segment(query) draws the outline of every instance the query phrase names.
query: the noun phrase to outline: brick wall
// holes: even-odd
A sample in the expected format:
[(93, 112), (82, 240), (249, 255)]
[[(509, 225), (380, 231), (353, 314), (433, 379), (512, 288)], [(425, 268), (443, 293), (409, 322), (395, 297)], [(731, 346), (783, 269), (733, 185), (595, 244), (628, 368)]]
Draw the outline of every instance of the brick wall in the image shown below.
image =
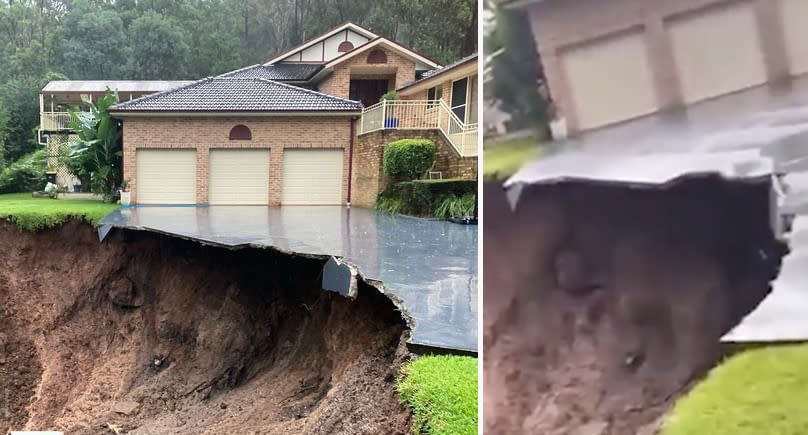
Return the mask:
[(382, 130), (358, 136), (356, 140), (353, 155), (352, 182), (352, 196), (351, 201), (354, 206), (371, 207), (374, 203), (379, 192), (385, 189), (389, 180), (382, 172), (382, 159), (384, 148), (390, 142), (401, 139), (422, 138), (431, 140), (439, 146), (433, 170), (442, 171), (443, 178), (456, 178), (475, 179), (477, 175), (478, 158), (474, 157), (461, 157), (438, 131), (412, 130)]
[(578, 131), (578, 118), (572, 99), (570, 86), (561, 64), (559, 53), (566, 48), (605, 37), (634, 28), (643, 28), (648, 49), (650, 68), (654, 77), (654, 87), (660, 108), (664, 110), (684, 106), (684, 102), (670, 41), (665, 29), (665, 20), (671, 17), (711, 7), (729, 7), (741, 2), (753, 2), (756, 12), (769, 82), (779, 81), (790, 75), (784, 42), (785, 38), (779, 16), (780, 2), (775, 0), (624, 0), (567, 0), (538, 2), (526, 8), (549, 87), (560, 112), (566, 117), (570, 132)]
[[(283, 152), (285, 148), (342, 148), (346, 150), (343, 159), (343, 201), (347, 201), (349, 156), (347, 151), (350, 139), (350, 119), (346, 116), (303, 117), (146, 117), (129, 117), (123, 121), (124, 165), (124, 179), (129, 181), (133, 202), (137, 203), (136, 151), (140, 148), (191, 148), (197, 151), (197, 185), (196, 199), (199, 204), (208, 204), (208, 174), (209, 152), (210, 148), (270, 148), (269, 204), (280, 205), (283, 171)], [(241, 140), (229, 141), (229, 133), (232, 127), (239, 124), (245, 125), (251, 130), (252, 139), (248, 141)]]
[(332, 74), (318, 85), (319, 91), (331, 95), (343, 98), (349, 98), (349, 85), (351, 77), (359, 79), (382, 79), (387, 78), (391, 80), (390, 89), (395, 89), (404, 83), (415, 79), (415, 62), (404, 57), (393, 51), (376, 46), (387, 53), (387, 64), (367, 64), (368, 55), (374, 48), (359, 54), (335, 66)]

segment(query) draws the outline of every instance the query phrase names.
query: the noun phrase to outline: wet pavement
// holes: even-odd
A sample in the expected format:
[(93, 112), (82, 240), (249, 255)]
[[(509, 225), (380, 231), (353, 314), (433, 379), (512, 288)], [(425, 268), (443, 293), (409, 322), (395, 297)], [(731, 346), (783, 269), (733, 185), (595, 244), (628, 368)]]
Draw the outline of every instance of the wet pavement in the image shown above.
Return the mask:
[(254, 206), (212, 206), (208, 207), (147, 207), (123, 208), (106, 217), (100, 224), (123, 228), (154, 231), (229, 247), (271, 247), (293, 253), (343, 258), (354, 265), (364, 277), (382, 281), (387, 290), (401, 299), (405, 308), (416, 322), (410, 342), (417, 345), (473, 352), (477, 351), (478, 294), (477, 275), (477, 225), (460, 225), (447, 222), (381, 214), (369, 209), (357, 208), (313, 206), (266, 207)]
[[(729, 341), (787, 341), (808, 339), (808, 77), (803, 77), (786, 84), (760, 87), (705, 102), (683, 111), (651, 116), (589, 133), (573, 139), (553, 143), (547, 157), (525, 165), (508, 183), (545, 182), (571, 177), (579, 178), (589, 172), (593, 179), (611, 178), (631, 182), (663, 182), (689, 168), (696, 170), (714, 170), (733, 177), (755, 176), (771, 164), (774, 171), (787, 174), (784, 180), (789, 189), (781, 207), (781, 213), (796, 213), (793, 230), (789, 235), (791, 252), (784, 260), (781, 274), (773, 284), (773, 291), (756, 310), (723, 339)], [(705, 161), (710, 154), (714, 159)]]

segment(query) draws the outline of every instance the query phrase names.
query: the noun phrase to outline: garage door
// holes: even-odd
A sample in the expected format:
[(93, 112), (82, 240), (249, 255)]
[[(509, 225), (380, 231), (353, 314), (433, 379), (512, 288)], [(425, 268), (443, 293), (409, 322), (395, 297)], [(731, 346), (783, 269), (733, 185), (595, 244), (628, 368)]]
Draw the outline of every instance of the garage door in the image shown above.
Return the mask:
[(283, 205), (338, 205), (342, 203), (343, 150), (293, 150), (286, 149), (284, 153), (282, 199)]
[(214, 205), (267, 205), (269, 200), (270, 151), (266, 149), (211, 149), (209, 159), (209, 204)]
[(753, 2), (742, 2), (711, 9), (694, 15), (689, 15), (671, 20), (667, 24), (684, 98), (687, 103), (693, 102), (717, 96), (764, 83), (767, 78)]
[(657, 110), (657, 103), (647, 56), (644, 36), (641, 31), (634, 31), (602, 39), (564, 51), (561, 56), (561, 61), (567, 77), (578, 117), (578, 126), (582, 129), (593, 128), (651, 113)]
[(782, 6), (783, 20), (783, 24), (786, 38), (787, 52), (791, 62), (791, 70), (792, 74), (801, 74), (808, 73), (808, 24), (808, 1), (804, 0), (783, 0)]
[(137, 151), (137, 174), (136, 178), (137, 200), (138, 204), (196, 204), (196, 150), (156, 150), (142, 149)]

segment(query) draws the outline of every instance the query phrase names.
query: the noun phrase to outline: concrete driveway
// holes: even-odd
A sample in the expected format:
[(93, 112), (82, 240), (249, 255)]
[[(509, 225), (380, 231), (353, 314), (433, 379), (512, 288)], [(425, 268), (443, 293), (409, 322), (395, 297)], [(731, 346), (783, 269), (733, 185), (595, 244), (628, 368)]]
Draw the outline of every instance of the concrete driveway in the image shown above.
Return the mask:
[(410, 343), (425, 346), (477, 352), (478, 297), (477, 274), (477, 226), (464, 226), (447, 222), (381, 214), (370, 209), (320, 206), (261, 207), (257, 206), (213, 206), (208, 207), (147, 207), (123, 208), (107, 216), (100, 224), (121, 228), (160, 232), (226, 247), (271, 247), (294, 253), (343, 258), (355, 265), (364, 277), (382, 281), (387, 290), (401, 299), (405, 308), (416, 321)]
[[(773, 291), (754, 312), (723, 339), (731, 341), (774, 341), (803, 340), (808, 338), (808, 223), (808, 76), (785, 84), (760, 87), (705, 102), (680, 112), (651, 116), (589, 133), (574, 139), (554, 143), (548, 157), (532, 165), (528, 164), (513, 179), (529, 179), (536, 176), (531, 169), (552, 167), (552, 160), (556, 158), (560, 166), (571, 160), (570, 153), (581, 153), (587, 156), (609, 156), (604, 161), (616, 156), (645, 156), (670, 153), (678, 156), (675, 160), (681, 163), (682, 156), (693, 155), (693, 162), (679, 166), (699, 167), (704, 153), (747, 150), (753, 156), (772, 158), (776, 172), (786, 173), (785, 182), (790, 188), (781, 212), (798, 214), (790, 237), (792, 253), (785, 258), (780, 276), (773, 284)], [(597, 168), (627, 179), (646, 176), (647, 168), (625, 165), (618, 168)], [(576, 168), (566, 167), (566, 172), (575, 172)], [(743, 168), (736, 168), (735, 173), (743, 173)]]

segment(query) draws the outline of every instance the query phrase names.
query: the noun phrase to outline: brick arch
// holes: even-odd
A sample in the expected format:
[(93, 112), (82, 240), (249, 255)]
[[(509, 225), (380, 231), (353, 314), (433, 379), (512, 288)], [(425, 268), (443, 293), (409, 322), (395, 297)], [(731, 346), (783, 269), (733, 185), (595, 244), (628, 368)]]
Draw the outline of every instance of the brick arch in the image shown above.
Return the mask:
[(230, 130), (229, 137), (230, 140), (252, 140), (251, 134), (251, 130), (245, 125), (240, 124), (235, 126)]
[(387, 54), (384, 50), (378, 49), (374, 49), (370, 51), (367, 57), (367, 64), (384, 64), (388, 63)]
[(349, 41), (344, 41), (339, 44), (338, 48), (338, 52), (343, 53), (348, 52), (354, 49), (354, 45)]

